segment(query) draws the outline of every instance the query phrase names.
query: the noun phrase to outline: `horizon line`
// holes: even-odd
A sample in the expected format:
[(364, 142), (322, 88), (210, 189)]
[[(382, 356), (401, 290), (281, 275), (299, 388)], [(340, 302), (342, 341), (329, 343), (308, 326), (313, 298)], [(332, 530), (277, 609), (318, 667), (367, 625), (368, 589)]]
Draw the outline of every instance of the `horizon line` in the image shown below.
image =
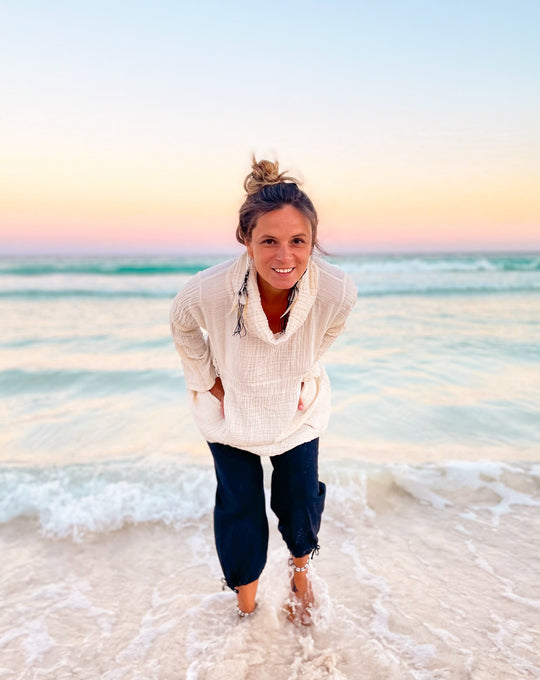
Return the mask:
[[(97, 251), (37, 252), (26, 251), (12, 252), (0, 252), (0, 259), (21, 258), (108, 258), (143, 258), (210, 257), (233, 257), (239, 254), (239, 250), (224, 249), (209, 251), (198, 250), (180, 251), (155, 251), (151, 252), (131, 251)], [(425, 257), (446, 255), (451, 256), (462, 256), (483, 255), (487, 256), (508, 255), (516, 256), (523, 255), (540, 255), (540, 249), (516, 249), (471, 248), (464, 249), (388, 250), (358, 250), (346, 252), (339, 250), (327, 252), (319, 252), (318, 256), (329, 257), (344, 257), (377, 256), (391, 257), (396, 256), (421, 256)]]

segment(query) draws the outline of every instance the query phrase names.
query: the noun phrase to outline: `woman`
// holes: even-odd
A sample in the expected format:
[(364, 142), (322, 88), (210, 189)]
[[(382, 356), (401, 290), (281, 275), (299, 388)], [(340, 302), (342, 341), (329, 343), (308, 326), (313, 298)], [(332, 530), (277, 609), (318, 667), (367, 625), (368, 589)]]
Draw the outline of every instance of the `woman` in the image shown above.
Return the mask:
[(214, 528), (217, 551), (227, 585), (237, 593), (237, 614), (243, 618), (254, 612), (258, 580), (266, 562), (268, 535), (261, 456), (269, 456), (273, 469), (271, 487), (271, 506), (278, 519), (278, 527), (291, 554), (291, 603), (288, 617), (308, 624), (313, 599), (307, 573), (310, 555), (318, 551), (318, 534), (324, 503), (325, 485), (318, 480), (318, 437), (328, 423), (330, 408), (330, 385), (319, 359), (342, 330), (356, 299), (355, 285), (340, 269), (312, 256), (317, 245), (317, 214), (308, 196), (298, 188), (298, 180), (279, 172), (278, 163), (253, 160), (252, 171), (243, 182), (247, 195), (240, 211), (236, 237), (246, 250), (240, 258), (197, 273), (176, 297), (171, 308), (171, 326), (175, 344), (181, 357), (195, 419), (213, 454), (217, 483)]

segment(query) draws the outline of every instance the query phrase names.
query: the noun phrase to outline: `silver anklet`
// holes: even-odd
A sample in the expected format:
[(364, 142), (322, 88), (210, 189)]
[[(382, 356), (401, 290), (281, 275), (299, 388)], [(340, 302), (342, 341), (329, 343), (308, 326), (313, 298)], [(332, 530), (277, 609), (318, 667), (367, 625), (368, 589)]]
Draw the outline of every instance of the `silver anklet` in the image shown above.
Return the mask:
[(308, 570), (309, 566), (309, 559), (303, 567), (298, 567), (294, 564), (293, 559), (294, 558), (289, 558), (289, 566), (296, 572), (304, 572)]
[(242, 610), (240, 608), (237, 604), (236, 607), (236, 611), (237, 615), (241, 618), (248, 617), (253, 615), (255, 611), (255, 609), (251, 612), (245, 612)]

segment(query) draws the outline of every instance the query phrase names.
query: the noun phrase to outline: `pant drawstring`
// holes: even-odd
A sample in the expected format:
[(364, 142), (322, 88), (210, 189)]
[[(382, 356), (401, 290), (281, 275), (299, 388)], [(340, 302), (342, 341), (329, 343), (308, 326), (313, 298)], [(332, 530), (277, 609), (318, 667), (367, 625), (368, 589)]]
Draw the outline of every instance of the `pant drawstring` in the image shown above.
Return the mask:
[(221, 580), (222, 586), (222, 591), (224, 591), (228, 588), (232, 590), (234, 592), (238, 594), (239, 590), (235, 587), (230, 586), (227, 582), (226, 578), (224, 576)]

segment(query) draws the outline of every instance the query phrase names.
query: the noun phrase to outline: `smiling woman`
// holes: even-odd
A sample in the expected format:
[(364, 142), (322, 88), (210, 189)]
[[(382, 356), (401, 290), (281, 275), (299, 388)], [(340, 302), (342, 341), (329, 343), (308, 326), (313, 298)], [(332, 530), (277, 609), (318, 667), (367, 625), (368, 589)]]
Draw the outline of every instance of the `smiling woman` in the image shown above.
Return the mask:
[(238, 260), (207, 269), (193, 277), (176, 297), (171, 310), (172, 333), (182, 361), (195, 419), (211, 450), (215, 464), (217, 488), (214, 524), (216, 545), (226, 584), (238, 594), (237, 614), (242, 617), (254, 612), (258, 580), (266, 562), (268, 537), (261, 456), (269, 455), (272, 466), (271, 506), (279, 521), (278, 527), (291, 553), (290, 564), (291, 599), (286, 606), (291, 620), (309, 624), (314, 601), (307, 573), (309, 557), (319, 550), (318, 537), (325, 496), (325, 486), (318, 478), (318, 437), (328, 423), (330, 408), (329, 378), (318, 360), (341, 332), (356, 299), (356, 286), (340, 269), (312, 256), (317, 242), (317, 215), (312, 203), (293, 178), (279, 172), (278, 163), (253, 160), (253, 167), (244, 184), (247, 196), (241, 208), (237, 237), (247, 250)]
[(257, 281), (262, 305), (272, 331), (277, 333), (283, 330), (284, 315), (289, 305), (289, 291), (293, 289), (307, 270), (309, 260), (312, 250), (312, 238), (310, 225), (306, 217), (296, 208), (291, 205), (286, 205), (263, 215), (257, 220), (257, 226), (252, 230), (251, 239), (247, 244), (247, 251), (257, 273)]

